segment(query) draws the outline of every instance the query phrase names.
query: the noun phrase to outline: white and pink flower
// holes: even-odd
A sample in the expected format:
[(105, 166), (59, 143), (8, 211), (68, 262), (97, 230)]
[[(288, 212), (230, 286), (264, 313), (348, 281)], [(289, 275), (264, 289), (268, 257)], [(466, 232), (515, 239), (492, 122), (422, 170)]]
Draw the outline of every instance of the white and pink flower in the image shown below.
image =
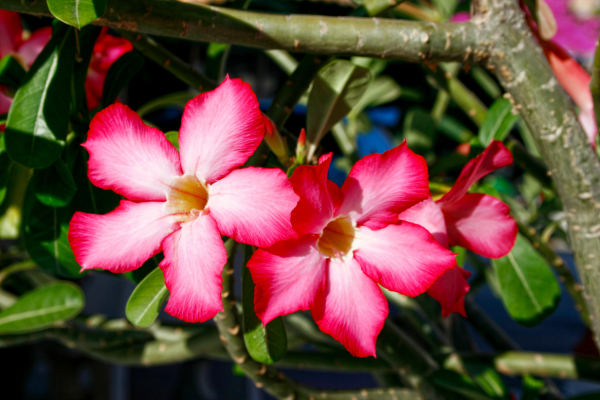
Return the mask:
[(448, 269), (455, 265), (455, 257), (453, 253), (439, 245), (427, 230), (413, 223), (398, 220), (398, 214), (427, 198), (429, 192), (427, 167), (423, 157), (416, 155), (403, 144), (389, 151), (365, 157), (356, 163), (341, 189), (326, 178), (332, 155), (322, 156), (318, 166), (298, 166), (290, 180), (300, 200), (292, 213), (292, 223), (299, 236), (256, 251), (248, 264), (255, 284), (255, 310), (264, 325), (278, 316), (301, 310), (310, 310), (319, 328), (339, 341), (354, 355), (363, 357), (376, 354), (375, 343), (388, 312), (387, 302), (378, 284), (389, 289), (406, 295), (415, 296), (422, 293)]
[(95, 186), (114, 191), (127, 198), (113, 211), (105, 215), (96, 215), (77, 212), (70, 223), (69, 240), (77, 261), (85, 269), (101, 268), (114, 272), (126, 272), (138, 268), (149, 258), (163, 250), (165, 258), (160, 264), (171, 296), (165, 309), (168, 313), (189, 322), (205, 321), (221, 310), (221, 273), (227, 258), (221, 235), (229, 236), (237, 241), (257, 246), (270, 246), (279, 241), (297, 237), (291, 226), (291, 213), (299, 200), (284, 172), (278, 169), (250, 168), (238, 169), (257, 148), (264, 136), (264, 125), (255, 95), (248, 84), (228, 77), (216, 90), (199, 95), (185, 106), (179, 138), (180, 149), (179, 153), (160, 131), (144, 124), (137, 114), (124, 105), (115, 104), (98, 113), (92, 121), (84, 147), (90, 152), (88, 177)]
[[(510, 208), (504, 203), (493, 196), (477, 193), (467, 193), (468, 189), (478, 180), (495, 170), (511, 164), (513, 159), (509, 150), (500, 141), (493, 141), (482, 153), (467, 163), (451, 190), (435, 203), (430, 197), (400, 214), (399, 219), (417, 224), (428, 230), (443, 247), (460, 246), (488, 258), (500, 258), (509, 253), (515, 243), (518, 229), (514, 220), (509, 214)], [(464, 297), (470, 288), (466, 280), (470, 276), (469, 272), (456, 265), (446, 272), (426, 291), (442, 305), (442, 315), (446, 317), (455, 311), (466, 317), (464, 306)]]

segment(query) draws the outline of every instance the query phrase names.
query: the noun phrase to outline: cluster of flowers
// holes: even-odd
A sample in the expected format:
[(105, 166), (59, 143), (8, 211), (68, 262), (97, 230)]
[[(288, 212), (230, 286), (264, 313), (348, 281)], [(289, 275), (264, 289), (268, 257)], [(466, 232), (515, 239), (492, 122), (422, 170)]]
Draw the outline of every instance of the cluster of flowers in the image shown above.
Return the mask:
[(221, 235), (258, 247), (248, 264), (256, 286), (255, 311), (265, 325), (275, 317), (301, 310), (310, 310), (320, 328), (341, 342), (355, 356), (375, 355), (375, 342), (389, 310), (380, 286), (412, 297), (427, 291), (442, 304), (444, 315), (464, 311), (463, 298), (469, 288), (466, 278), (469, 274), (457, 266), (449, 245), (459, 245), (490, 258), (506, 255), (515, 243), (517, 228), (504, 203), (488, 195), (466, 193), (471, 185), (487, 173), (512, 163), (511, 153), (498, 141), (466, 165), (453, 189), (435, 203), (429, 195), (427, 163), (403, 144), (383, 154), (371, 154), (357, 162), (341, 188), (326, 178), (332, 154), (323, 155), (316, 166), (300, 165), (289, 180), (282, 170), (251, 167), (239, 169), (262, 141), (266, 127), (255, 95), (247, 83), (227, 77), (216, 90), (198, 95), (186, 105), (179, 134), (179, 153), (159, 130), (145, 125), (137, 114), (122, 104), (114, 104), (94, 116), (84, 147), (90, 152), (88, 177), (93, 184), (126, 197), (115, 210), (103, 216), (77, 212), (70, 223), (69, 240), (77, 260), (84, 269), (102, 268), (114, 272), (132, 271), (162, 250), (165, 259), (160, 263), (170, 295), (165, 311), (188, 322), (206, 321), (221, 311), (222, 269), (228, 260)]
[[(0, 58), (10, 55), (19, 61), (25, 70), (28, 70), (50, 39), (52, 34), (52, 28), (48, 26), (38, 29), (30, 34), (23, 30), (19, 13), (0, 10)], [(108, 34), (108, 28), (103, 28), (95, 43), (85, 83), (87, 106), (91, 111), (99, 106), (102, 96), (103, 88), (107, 73), (113, 63), (126, 52), (133, 50), (133, 45), (125, 39)], [(0, 85), (0, 114), (8, 113), (12, 101), (11, 97), (7, 95), (8, 91), (7, 87)]]

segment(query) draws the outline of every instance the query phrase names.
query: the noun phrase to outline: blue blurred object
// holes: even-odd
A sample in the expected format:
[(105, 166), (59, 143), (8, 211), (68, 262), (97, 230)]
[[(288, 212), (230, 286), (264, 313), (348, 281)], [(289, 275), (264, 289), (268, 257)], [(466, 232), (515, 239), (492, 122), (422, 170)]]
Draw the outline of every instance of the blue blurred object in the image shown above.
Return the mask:
[(358, 152), (360, 157), (375, 153), (382, 153), (395, 147), (393, 136), (387, 131), (381, 127), (375, 126), (369, 132), (357, 135), (357, 144)]
[(384, 106), (380, 107), (376, 107), (365, 110), (367, 114), (374, 124), (382, 125), (388, 127), (392, 127), (397, 126), (399, 122), (402, 114), (400, 108), (396, 106)]
[[(259, 106), (261, 111), (267, 111), (270, 107), (272, 103), (273, 99), (271, 98), (261, 98), (263, 99), (259, 99)], [(292, 111), (292, 114), (302, 115), (306, 115), (306, 109), (307, 109), (306, 105), (297, 104)]]

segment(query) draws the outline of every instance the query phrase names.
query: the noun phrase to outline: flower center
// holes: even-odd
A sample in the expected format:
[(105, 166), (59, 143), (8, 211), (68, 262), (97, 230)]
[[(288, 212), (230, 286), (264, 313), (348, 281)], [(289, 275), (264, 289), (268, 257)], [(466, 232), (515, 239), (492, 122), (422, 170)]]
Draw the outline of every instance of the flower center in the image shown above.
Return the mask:
[(332, 221), (325, 227), (321, 236), (318, 242), (318, 247), (322, 254), (328, 257), (341, 257), (347, 254), (351, 251), (355, 235), (355, 229), (351, 219), (348, 217), (342, 217)]
[(198, 181), (194, 176), (188, 175), (183, 176), (175, 178), (171, 183), (167, 196), (167, 201), (166, 206), (169, 214), (176, 214), (177, 221), (186, 222), (193, 218), (193, 211), (203, 211), (208, 201), (208, 191), (205, 185)]

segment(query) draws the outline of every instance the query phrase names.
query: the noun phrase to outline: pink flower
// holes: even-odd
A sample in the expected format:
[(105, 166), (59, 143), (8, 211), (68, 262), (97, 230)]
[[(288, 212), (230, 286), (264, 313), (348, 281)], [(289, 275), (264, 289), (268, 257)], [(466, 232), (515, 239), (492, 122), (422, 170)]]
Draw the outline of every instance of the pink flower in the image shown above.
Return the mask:
[(284, 172), (278, 169), (250, 168), (238, 169), (258, 147), (264, 135), (264, 125), (256, 97), (248, 85), (240, 80), (227, 78), (217, 89), (200, 95), (188, 102), (184, 111), (179, 139), (180, 154), (161, 132), (144, 124), (137, 114), (124, 105), (115, 104), (98, 113), (92, 120), (85, 147), (90, 154), (88, 176), (93, 184), (104, 189), (110, 189), (127, 198), (113, 211), (105, 215), (96, 215), (77, 212), (70, 222), (69, 240), (77, 261), (85, 269), (101, 268), (117, 273), (131, 271), (162, 250), (166, 258), (160, 263), (170, 295), (166, 311), (172, 315), (189, 322), (205, 321), (221, 310), (221, 272), (227, 260), (221, 234), (255, 246), (269, 246), (278, 241), (296, 237), (290, 222), (291, 213), (298, 200)]
[(124, 54), (133, 50), (133, 45), (127, 40), (123, 38), (108, 34), (108, 28), (104, 27), (95, 43), (85, 84), (87, 104), (90, 110), (94, 109), (99, 106), (102, 96), (105, 79), (110, 68), (114, 62)]
[[(509, 216), (510, 207), (494, 197), (485, 194), (467, 193), (468, 189), (478, 180), (497, 169), (511, 164), (513, 159), (509, 150), (499, 141), (493, 141), (481, 154), (473, 159), (465, 166), (452, 189), (435, 203), (430, 197), (399, 215), (399, 219), (420, 225), (429, 231), (443, 247), (460, 246), (488, 258), (499, 258), (508, 254), (514, 245), (518, 228), (513, 218)], [(457, 266), (443, 274), (426, 292), (441, 303), (444, 318), (456, 311), (466, 317), (464, 306), (464, 297), (470, 288), (466, 280), (470, 276), (469, 272)]]
[[(25, 69), (29, 69), (37, 56), (42, 50), (51, 37), (52, 31), (50, 27), (41, 28), (32, 33), (27, 40), (23, 40), (23, 29), (19, 14), (15, 12), (0, 10), (0, 58), (10, 54), (17, 59)], [(4, 114), (8, 112), (13, 99), (5, 94), (6, 88), (0, 85), (0, 114)]]
[(298, 166), (290, 180), (300, 200), (292, 213), (292, 224), (300, 237), (257, 250), (248, 264), (255, 284), (255, 310), (264, 325), (278, 316), (301, 310), (310, 310), (319, 328), (339, 341), (355, 356), (375, 355), (375, 343), (388, 312), (387, 302), (378, 284), (394, 291), (413, 296), (423, 293), (444, 271), (456, 265), (454, 254), (437, 243), (430, 233), (418, 225), (403, 221), (398, 222), (397, 214), (427, 198), (428, 192), (427, 167), (423, 157), (416, 155), (403, 144), (383, 154), (368, 155), (356, 163), (341, 189), (326, 178), (332, 155), (322, 156), (318, 166)]
[(596, 48), (596, 43), (600, 34), (600, 18), (597, 14), (597, 10), (593, 8), (598, 4), (591, 0), (545, 0), (553, 13), (557, 24), (557, 32), (553, 39), (553, 41), (570, 52), (579, 55), (589, 56), (593, 54)]

